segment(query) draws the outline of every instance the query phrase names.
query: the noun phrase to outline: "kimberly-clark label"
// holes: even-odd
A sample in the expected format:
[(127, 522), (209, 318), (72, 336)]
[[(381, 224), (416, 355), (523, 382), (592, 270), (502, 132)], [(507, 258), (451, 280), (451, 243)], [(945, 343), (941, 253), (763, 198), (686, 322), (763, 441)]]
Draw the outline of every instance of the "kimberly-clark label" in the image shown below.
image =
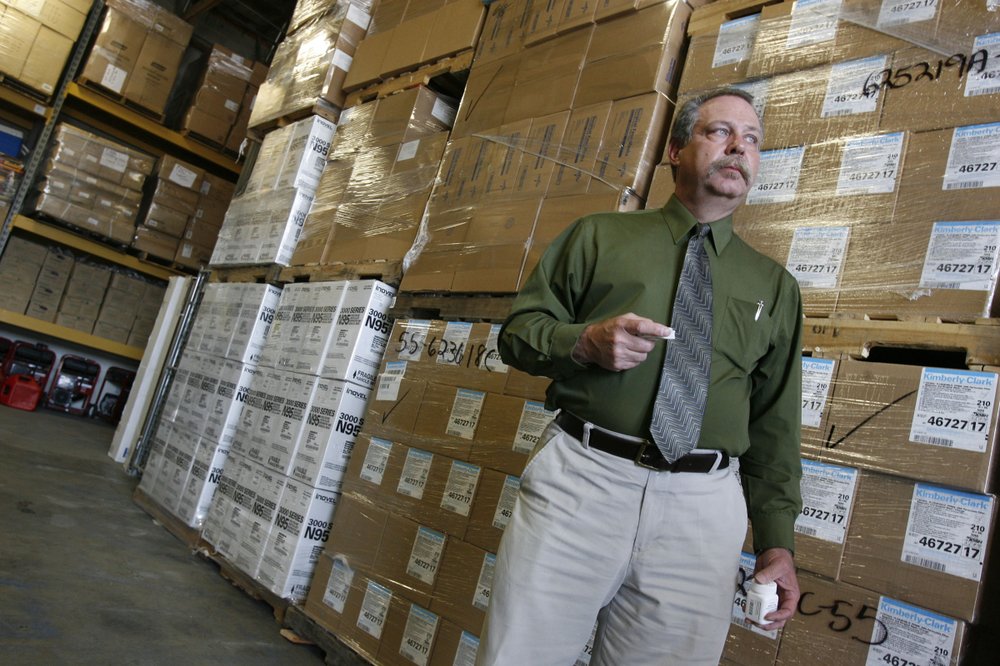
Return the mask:
[(533, 450), (540, 440), (544, 430), (555, 417), (555, 412), (546, 410), (542, 402), (526, 401), (525, 402), (512, 447), (515, 452), (529, 454)]
[(500, 331), (502, 326), (494, 323), (491, 327), (486, 344), (486, 348), (480, 360), (479, 367), (484, 370), (506, 374), (510, 367), (503, 363), (498, 348)]
[(478, 637), (463, 630), (452, 666), (475, 666), (477, 656), (480, 642)]
[(990, 533), (990, 525), (993, 508), (993, 497), (918, 483), (914, 487), (901, 560), (907, 563), (975, 581), (981, 581), (987, 539)]
[(433, 460), (433, 454), (419, 449), (410, 449), (407, 453), (400, 479), (397, 486), (398, 493), (418, 500), (422, 499)]
[(402, 332), (398, 341), (397, 355), (400, 360), (417, 362), (421, 360), (431, 323), (427, 320), (409, 320), (402, 323)]
[(458, 389), (453, 405), (446, 430), (446, 434), (470, 440), (474, 438), (475, 432), (485, 399), (485, 393), (468, 389)]
[(793, 527), (796, 532), (837, 544), (844, 544), (858, 478), (858, 469), (831, 465), (803, 459), (802, 464), (803, 476), (800, 483), (803, 503), (803, 508)]
[(424, 527), (420, 527), (412, 549), (407, 569), (407, 573), (428, 585), (433, 585), (445, 544), (445, 534)]
[(415, 604), (411, 604), (410, 609), (399, 650), (399, 654), (418, 666), (427, 666), (434, 638), (436, 634), (439, 619), (437, 615)]
[(492, 526), (503, 531), (507, 526), (512, 516), (516, 500), (518, 496), (520, 485), (520, 477), (512, 476), (507, 476), (505, 480), (493, 519)]
[(802, 161), (804, 154), (804, 147), (765, 151), (760, 154), (760, 168), (756, 183), (747, 196), (746, 201), (747, 205), (777, 203), (788, 203), (794, 201), (801, 172)]
[(931, 20), (935, 17), (938, 6), (938, 0), (883, 0), (880, 9), (877, 21), (877, 28), (882, 29), (888, 27)]
[(714, 54), (712, 67), (716, 68), (741, 62), (748, 59), (753, 48), (759, 26), (760, 14), (755, 14), (749, 16), (725, 22), (720, 26)]
[(323, 602), (339, 614), (343, 613), (347, 598), (354, 576), (354, 571), (344, 562), (338, 558), (334, 558), (331, 573), (324, 592)]
[(453, 460), (444, 494), (440, 506), (445, 509), (466, 517), (469, 515), (473, 498), (477, 488), (481, 470), (477, 465)]
[(395, 362), (387, 362), (385, 370), (379, 377), (379, 384), (375, 399), (377, 402), (388, 401), (397, 401), (401, 382), (406, 373), (407, 361), (397, 361)]
[(1000, 245), (1000, 221), (989, 221), (968, 222), (934, 222), (921, 276), (920, 287), (929, 288), (989, 291), (995, 282), (998, 271), (998, 249)]
[(910, 664), (926, 664), (930, 666), (945, 666), (951, 663), (954, 649), (958, 622), (953, 619), (885, 597), (880, 597), (870, 640), (865, 666), (888, 666)]
[(103, 166), (109, 168), (120, 173), (124, 173), (128, 165), (129, 158), (126, 153), (109, 148), (103, 148), (99, 162)]
[(837, 188), (837, 196), (846, 195), (892, 193), (895, 189), (899, 174), (899, 165), (902, 153), (904, 132), (892, 134), (857, 138), (847, 140), (843, 150)]
[(1000, 162), (997, 157), (1000, 152), (1000, 122), (954, 128), (949, 154), (943, 181), (943, 190), (990, 188), (1000, 186)]
[(795, 228), (786, 266), (786, 269), (795, 277), (801, 287), (833, 289), (838, 286), (843, 264), (846, 254), (850, 231), (850, 227), (813, 227), (813, 228)]
[(392, 597), (392, 591), (372, 581), (368, 581), (367, 587), (361, 610), (356, 623), (358, 627), (374, 638), (380, 640)]
[(797, 0), (792, 7), (792, 13), (785, 48), (790, 49), (831, 41), (835, 39), (841, 4), (841, 0)]
[(818, 428), (829, 397), (835, 366), (835, 361), (831, 359), (802, 358), (802, 426)]
[(414, 158), (417, 154), (420, 143), (420, 139), (417, 139), (402, 143), (399, 148), (396, 159), (397, 162), (407, 161)]
[(360, 478), (376, 485), (381, 485), (393, 444), (392, 442), (383, 439), (372, 437), (369, 444), (360, 474)]
[(488, 607), (490, 599), (495, 569), (496, 556), (491, 553), (486, 553), (484, 557), (473, 600), (473, 606), (479, 610), (486, 611)]
[(466, 322), (448, 322), (437, 350), (436, 364), (460, 366), (463, 361), (472, 329), (472, 323)]
[(973, 45), (973, 53), (985, 52), (981, 69), (977, 69), (974, 65), (969, 65), (964, 94), (967, 97), (1000, 93), (1000, 32), (977, 36)]
[(864, 91), (866, 83), (873, 76), (885, 69), (888, 63), (888, 56), (876, 56), (869, 58), (838, 63), (831, 66), (826, 94), (821, 114), (823, 118), (872, 113), (878, 108), (879, 95), (865, 96)]
[(757, 634), (776, 641), (779, 633), (775, 630), (766, 632), (758, 625), (746, 619), (747, 591), (754, 574), (756, 559), (752, 554), (742, 552), (740, 556), (740, 568), (737, 574), (737, 586), (732, 609), (731, 622)]
[(997, 373), (923, 368), (909, 438), (913, 442), (982, 453), (986, 451), (992, 424), (992, 417), (998, 377)]

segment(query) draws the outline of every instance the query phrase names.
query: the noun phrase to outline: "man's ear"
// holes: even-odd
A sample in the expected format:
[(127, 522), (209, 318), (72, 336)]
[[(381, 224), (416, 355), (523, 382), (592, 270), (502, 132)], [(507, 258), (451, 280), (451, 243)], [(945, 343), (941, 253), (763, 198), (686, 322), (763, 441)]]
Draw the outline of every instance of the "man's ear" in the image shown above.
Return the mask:
[(667, 148), (667, 154), (669, 163), (676, 167), (679, 163), (679, 153), (682, 148), (677, 141), (671, 138), (668, 143)]

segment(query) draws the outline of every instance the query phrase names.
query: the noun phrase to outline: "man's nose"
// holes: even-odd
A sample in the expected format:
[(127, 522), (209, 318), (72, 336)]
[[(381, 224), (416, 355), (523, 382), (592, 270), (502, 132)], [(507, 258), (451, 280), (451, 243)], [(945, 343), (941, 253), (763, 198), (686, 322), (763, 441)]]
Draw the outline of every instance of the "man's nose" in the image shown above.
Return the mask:
[(730, 137), (727, 147), (727, 153), (734, 154), (744, 154), (746, 151), (745, 141), (743, 137), (734, 133)]

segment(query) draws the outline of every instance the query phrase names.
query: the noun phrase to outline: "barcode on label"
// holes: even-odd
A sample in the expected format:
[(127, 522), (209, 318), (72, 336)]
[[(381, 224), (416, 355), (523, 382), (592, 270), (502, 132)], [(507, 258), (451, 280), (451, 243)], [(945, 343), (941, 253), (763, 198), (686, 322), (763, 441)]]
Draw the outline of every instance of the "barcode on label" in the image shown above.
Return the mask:
[(974, 90), (969, 92), (967, 96), (975, 96), (993, 94), (1000, 92), (1000, 86), (994, 87)]
[(841, 109), (843, 110), (832, 111), (824, 115), (824, 117), (837, 117), (851, 115), (853, 115), (857, 112), (852, 109)]
[[(935, 286), (940, 289), (961, 289), (961, 283), (956, 283), (941, 283)], [(923, 441), (922, 439), (917, 441)]]
[(801, 534), (808, 536), (814, 537), (819, 533), (815, 528), (803, 526), (795, 526), (794, 531)]
[(968, 181), (970, 182), (954, 183), (950, 183), (946, 184), (944, 189), (948, 190), (963, 189), (968, 189), (979, 188), (983, 187), (984, 183), (983, 181)]
[[(915, 442), (930, 444), (939, 446), (950, 447), (954, 447), (954, 440), (943, 438), (928, 436), (920, 436), (918, 435), (913, 438)], [(956, 288), (954, 287), (943, 287), (946, 288)]]
[(935, 561), (913, 556), (906, 555), (905, 560), (907, 563), (931, 569), (940, 572), (946, 573), (947, 569), (946, 565)]

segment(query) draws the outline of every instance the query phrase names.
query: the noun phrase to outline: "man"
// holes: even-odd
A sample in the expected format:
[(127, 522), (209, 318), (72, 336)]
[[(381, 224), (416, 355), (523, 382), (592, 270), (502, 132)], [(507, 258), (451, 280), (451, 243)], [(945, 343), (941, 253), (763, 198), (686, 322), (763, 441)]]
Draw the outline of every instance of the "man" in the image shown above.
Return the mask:
[[(577, 221), (552, 244), (518, 297), (501, 333), (500, 350), (505, 362), (531, 373), (552, 377), (546, 406), (560, 412), (524, 469), (519, 498), (499, 551), (489, 612), (478, 663), (501, 666), (572, 665), (599, 620), (591, 665), (718, 664), (726, 637), (749, 508), (757, 557), (756, 579), (778, 584), (780, 605), (763, 627), (775, 630), (793, 615), (799, 594), (792, 555), (794, 521), (800, 510), (801, 297), (793, 276), (733, 235), (731, 214), (743, 202), (758, 171), (762, 126), (748, 93), (722, 88), (687, 102), (678, 112), (667, 153), (675, 175), (675, 194), (662, 210), (589, 215)], [(668, 346), (698, 339), (674, 304), (685, 260), (701, 264), (709, 298), (697, 316), (710, 319), (710, 335), (702, 335), (703, 378), (695, 413), (681, 428), (663, 428), (658, 394), (668, 372), (693, 385), (697, 371), (664, 367)], [(660, 441), (692, 426), (694, 450), (668, 458)], [(668, 383), (662, 401), (680, 393)]]

